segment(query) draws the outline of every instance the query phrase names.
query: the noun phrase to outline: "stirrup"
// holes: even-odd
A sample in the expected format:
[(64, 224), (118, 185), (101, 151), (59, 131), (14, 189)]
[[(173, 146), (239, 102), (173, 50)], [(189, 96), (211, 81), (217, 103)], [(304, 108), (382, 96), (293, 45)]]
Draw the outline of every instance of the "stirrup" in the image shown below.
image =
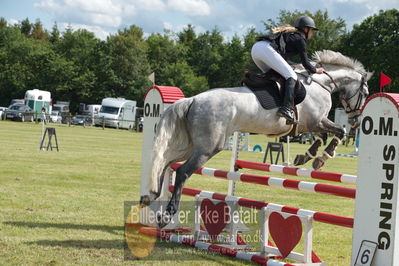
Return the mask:
[(290, 119), (286, 118), (286, 125), (294, 125), (298, 124), (298, 121), (294, 119)]
[(298, 124), (298, 122), (295, 118), (289, 117), (291, 118), (285, 117), (286, 119), (286, 125), (294, 125)]
[(296, 124), (298, 123), (296, 119), (293, 111), (289, 109), (288, 108), (284, 110), (284, 106), (277, 111), (277, 115), (280, 117), (284, 117), (286, 120), (286, 124), (288, 125), (292, 124)]

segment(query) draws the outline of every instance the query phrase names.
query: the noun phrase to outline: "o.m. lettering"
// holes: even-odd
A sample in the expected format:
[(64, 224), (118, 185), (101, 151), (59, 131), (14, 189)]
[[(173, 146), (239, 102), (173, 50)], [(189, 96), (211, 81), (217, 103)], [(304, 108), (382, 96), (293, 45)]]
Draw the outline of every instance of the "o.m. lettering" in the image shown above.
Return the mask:
[(159, 117), (160, 115), (160, 105), (158, 104), (153, 104), (153, 109), (152, 116), (155, 117)]
[(380, 117), (379, 126), (379, 135), (385, 135), (392, 136), (393, 128), (393, 118), (391, 117), (387, 118), (387, 120), (385, 120), (385, 117)]
[(361, 128), (362, 132), (366, 135), (369, 135), (373, 130), (373, 119), (369, 116), (365, 116), (362, 120)]
[(149, 103), (146, 103), (144, 107), (144, 115), (145, 117), (149, 117), (151, 112), (151, 108)]

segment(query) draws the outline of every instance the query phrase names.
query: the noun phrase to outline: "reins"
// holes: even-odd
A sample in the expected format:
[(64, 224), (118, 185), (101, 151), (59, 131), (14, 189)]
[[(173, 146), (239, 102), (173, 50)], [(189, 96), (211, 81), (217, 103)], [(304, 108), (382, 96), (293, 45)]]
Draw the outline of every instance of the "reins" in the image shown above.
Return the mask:
[[(363, 92), (362, 94), (361, 89), (364, 85), (365, 83), (365, 79), (363, 74), (362, 77), (361, 83), (357, 90), (349, 97), (344, 99), (343, 97), (341, 100), (343, 106), (344, 106), (346, 114), (351, 113), (358, 112), (360, 111), (362, 98)], [(334, 90), (332, 88), (327, 86), (316, 80), (312, 79), (312, 81), (319, 85), (331, 94)], [(338, 91), (339, 89), (337, 84), (333, 78), (328, 72), (324, 71), (323, 74), (327, 75), (330, 79), (331, 81), (334, 85), (336, 90)], [(351, 99), (356, 96), (356, 93), (358, 96), (355, 107), (351, 108), (349, 103), (347, 102)], [(307, 75), (300, 72), (295, 72), (298, 74), (303, 76), (307, 78), (311, 77), (311, 75)]]
[[(323, 73), (328, 76), (334, 85), (337, 90), (338, 90), (338, 86), (332, 77), (328, 72), (324, 71)], [(316, 81), (315, 81), (316, 83), (318, 82)]]
[[(324, 89), (330, 93), (331, 94), (333, 90), (329, 87), (323, 84), (316, 80), (312, 79), (312, 81), (319, 85)], [(298, 74), (306, 78), (311, 78), (311, 75), (307, 75), (303, 73), (299, 72), (295, 72)], [(338, 89), (338, 86), (337, 85), (330, 75), (325, 72), (324, 72), (332, 81), (337, 89)]]

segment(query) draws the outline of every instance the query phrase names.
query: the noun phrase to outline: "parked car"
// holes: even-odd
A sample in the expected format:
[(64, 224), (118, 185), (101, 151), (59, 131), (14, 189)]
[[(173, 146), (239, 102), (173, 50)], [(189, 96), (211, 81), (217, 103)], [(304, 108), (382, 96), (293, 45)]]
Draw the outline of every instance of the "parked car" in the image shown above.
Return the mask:
[(8, 109), (5, 107), (0, 107), (0, 120), (3, 120), (4, 118), (4, 111)]
[(61, 123), (62, 119), (62, 118), (59, 111), (52, 111), (51, 115), (50, 116), (50, 122), (57, 123)]
[(19, 104), (23, 105), (25, 104), (25, 100), (23, 99), (12, 99), (9, 106), (11, 106), (15, 104)]
[(79, 125), (84, 126), (88, 125), (87, 120), (87, 116), (81, 115), (77, 115), (73, 117), (72, 116), (71, 123), (73, 125)]
[(67, 101), (57, 101), (52, 107), (52, 111), (58, 111), (61, 118), (61, 123), (66, 124), (67, 124), (70, 118), (69, 109), (69, 104), (71, 104)]
[[(314, 139), (315, 139), (312, 133), (302, 133), (296, 136), (290, 136), (290, 143), (295, 142), (297, 142), (301, 144), (306, 144), (307, 140), (309, 143), (313, 143)], [(279, 138), (279, 142), (287, 143), (287, 136), (284, 136)]]
[(34, 120), (34, 115), (33, 111), (29, 106), (21, 104), (13, 104), (7, 109), (6, 114), (6, 119), (15, 120), (23, 122), (25, 121), (29, 121), (33, 122)]

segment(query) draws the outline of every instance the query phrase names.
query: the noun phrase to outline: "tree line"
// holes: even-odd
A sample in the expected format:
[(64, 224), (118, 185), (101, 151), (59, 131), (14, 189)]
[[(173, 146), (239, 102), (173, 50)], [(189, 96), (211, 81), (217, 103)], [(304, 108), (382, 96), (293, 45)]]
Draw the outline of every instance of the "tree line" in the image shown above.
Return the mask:
[[(4, 18), (0, 18), (0, 105), (7, 106), (12, 98), (23, 98), (25, 91), (34, 88), (51, 91), (53, 100), (70, 101), (72, 110), (76, 111), (80, 102), (92, 104), (99, 103), (104, 97), (123, 97), (137, 101), (142, 106), (144, 92), (152, 84), (148, 78), (151, 73), (155, 73), (155, 83), (161, 85), (176, 86), (182, 89), (186, 96), (191, 96), (211, 88), (238, 86), (246, 69), (258, 71), (251, 58), (250, 51), (258, 36), (268, 33), (272, 27), (287, 24), (293, 25), (296, 18), (304, 14), (312, 16), (320, 30), (308, 43), (308, 54), (318, 50), (329, 49), (341, 52), (362, 62), (367, 69), (376, 73), (369, 83), (371, 93), (379, 90), (379, 73), (383, 72), (394, 79), (399, 74), (399, 11), (395, 9), (382, 11), (365, 19), (349, 32), (343, 19), (331, 19), (327, 11), (305, 12), (281, 10), (276, 20), (269, 19), (263, 22), (264, 30), (260, 32), (250, 28), (244, 36), (237, 35), (226, 41), (218, 28), (197, 34), (194, 26), (188, 25), (180, 32), (165, 31), (161, 33), (154, 33), (146, 37), (142, 29), (134, 25), (120, 30), (105, 40), (98, 39), (93, 33), (83, 29), (75, 30), (68, 28), (61, 33), (56, 23), (50, 31), (45, 30), (39, 18), (33, 23), (26, 19), (14, 25), (9, 25)], [(399, 83), (395, 80), (385, 90), (393, 92)]]

